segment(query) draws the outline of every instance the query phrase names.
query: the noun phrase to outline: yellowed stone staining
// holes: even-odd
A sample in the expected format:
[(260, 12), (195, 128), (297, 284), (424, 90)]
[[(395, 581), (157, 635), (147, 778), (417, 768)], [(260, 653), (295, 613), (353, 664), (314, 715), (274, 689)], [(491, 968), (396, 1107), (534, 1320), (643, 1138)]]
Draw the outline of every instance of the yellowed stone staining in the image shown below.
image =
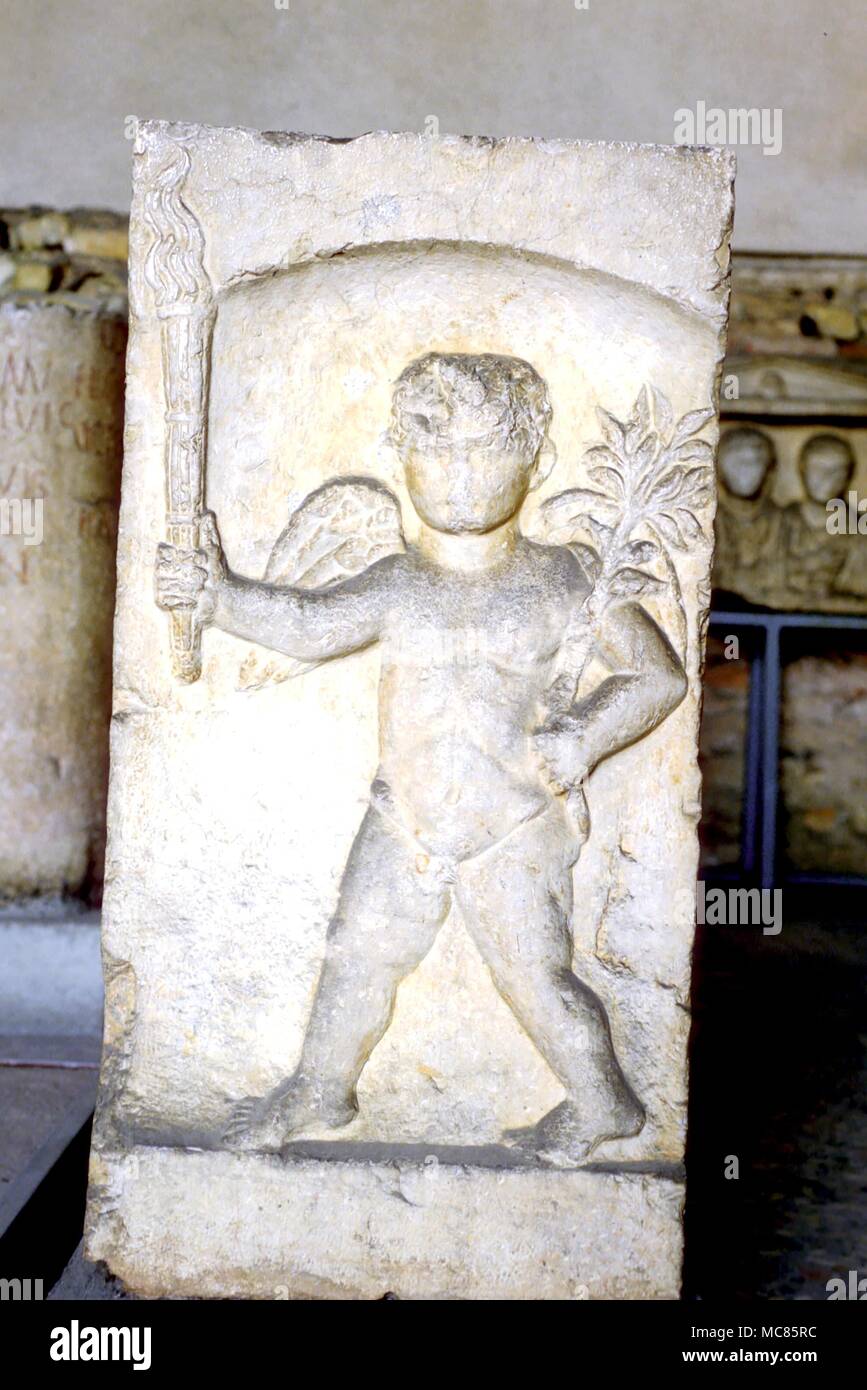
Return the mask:
[(102, 875), (111, 677), (110, 665), (117, 513), (122, 444), (125, 314), (85, 302), (35, 295), (0, 300), (0, 608), (5, 636), (0, 653), (0, 750), (4, 772), (0, 801), (0, 897), (8, 899), (62, 893), (98, 896)]
[(795, 358), (813, 358), (826, 362), (854, 363), (863, 360), (867, 341), (867, 260), (862, 256), (817, 256), (742, 254), (733, 258), (732, 309), (729, 344), (731, 354), (789, 354)]
[(18, 293), (76, 294), (91, 300), (110, 301), (115, 309), (123, 310), (126, 287), (126, 264), (128, 248), (128, 220), (122, 215), (101, 210), (77, 209), (67, 212), (37, 208), (0, 209), (0, 297)]

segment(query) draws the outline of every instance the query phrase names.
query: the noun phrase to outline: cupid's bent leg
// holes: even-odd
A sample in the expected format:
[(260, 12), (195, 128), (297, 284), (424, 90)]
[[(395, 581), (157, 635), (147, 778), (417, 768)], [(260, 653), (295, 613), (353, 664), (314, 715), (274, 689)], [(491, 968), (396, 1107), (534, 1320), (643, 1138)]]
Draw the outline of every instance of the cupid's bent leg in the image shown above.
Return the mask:
[(567, 1099), (544, 1117), (528, 1139), (540, 1157), (554, 1163), (582, 1162), (603, 1139), (636, 1134), (644, 1123), (644, 1111), (628, 1085), (615, 1055), (606, 1010), (596, 995), (572, 970), (572, 869), (579, 848), (559, 801), (482, 855), (461, 865), (455, 894), (467, 926), (485, 961), (497, 988), (567, 1091)]
[(367, 812), (352, 847), (343, 876), (337, 910), (328, 929), (325, 956), (297, 1071), (264, 1097), (250, 1098), (236, 1106), (225, 1137), (235, 1147), (278, 1150), (294, 1135), (307, 1128), (337, 1128), (350, 1122), (357, 1112), (356, 1086), (364, 1065), (391, 1020), (398, 985), (424, 958), (450, 908), (450, 891), (432, 858), (418, 855), (419, 846), (372, 806)]

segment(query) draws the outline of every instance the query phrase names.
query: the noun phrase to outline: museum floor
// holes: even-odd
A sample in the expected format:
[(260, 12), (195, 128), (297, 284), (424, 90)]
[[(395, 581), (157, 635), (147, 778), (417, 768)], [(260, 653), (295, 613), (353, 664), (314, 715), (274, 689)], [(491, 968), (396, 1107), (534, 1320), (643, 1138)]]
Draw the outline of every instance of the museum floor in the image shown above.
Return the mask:
[[(704, 929), (699, 935), (695, 964), (685, 1298), (825, 1299), (828, 1279), (867, 1269), (867, 1039), (862, 1026), (867, 942), (860, 899), (829, 890), (809, 900), (800, 889), (798, 921), (792, 903), (786, 903), (786, 923), (779, 937), (764, 937), (755, 930)], [(93, 1099), (96, 1078), (93, 1039), (5, 1038), (0, 1083), (5, 1124), (0, 1132), (0, 1198), (55, 1135)], [(61, 1297), (107, 1298), (117, 1294), (77, 1257), (58, 1292)], [(739, 1178), (725, 1178), (731, 1155), (739, 1160)], [(79, 1159), (82, 1206), (86, 1148)], [(55, 1066), (20, 1065), (40, 1059), (54, 1060)]]
[[(810, 898), (794, 887), (784, 894), (784, 928), (779, 937), (764, 937), (755, 931), (706, 928), (699, 934), (695, 961), (685, 1296), (693, 1298), (739, 1297), (825, 1299), (827, 1280), (854, 1270), (867, 1271), (867, 1040), (863, 1025), (867, 945), (863, 901), (829, 888)], [(728, 1155), (739, 1157), (739, 1179), (724, 1176)]]

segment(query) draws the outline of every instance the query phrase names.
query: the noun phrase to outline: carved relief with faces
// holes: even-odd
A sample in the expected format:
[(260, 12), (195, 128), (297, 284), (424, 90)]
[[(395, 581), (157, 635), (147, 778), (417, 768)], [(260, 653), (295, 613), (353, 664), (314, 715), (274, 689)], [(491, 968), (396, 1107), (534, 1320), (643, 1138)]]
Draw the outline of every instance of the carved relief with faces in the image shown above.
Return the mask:
[[(867, 478), (867, 452), (863, 429), (831, 429), (764, 422), (734, 424), (723, 431), (718, 450), (717, 470), (720, 487), (716, 525), (715, 586), (760, 604), (783, 609), (862, 612), (867, 608), (867, 547), (857, 530), (858, 500), (867, 494), (863, 480), (860, 493), (854, 484)], [(842, 509), (854, 516), (856, 524), (839, 527), (830, 518)]]

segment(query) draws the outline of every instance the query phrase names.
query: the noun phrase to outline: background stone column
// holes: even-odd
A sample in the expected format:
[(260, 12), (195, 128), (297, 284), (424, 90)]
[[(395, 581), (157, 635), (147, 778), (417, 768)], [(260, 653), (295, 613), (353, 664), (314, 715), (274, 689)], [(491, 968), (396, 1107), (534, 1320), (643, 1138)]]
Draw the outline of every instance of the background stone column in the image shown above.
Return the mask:
[(125, 220), (110, 214), (46, 212), (38, 209), (0, 214), (0, 515), (0, 768), (0, 900), (63, 894), (98, 901), (103, 872), (117, 507), (122, 453), (124, 353), (126, 341)]

